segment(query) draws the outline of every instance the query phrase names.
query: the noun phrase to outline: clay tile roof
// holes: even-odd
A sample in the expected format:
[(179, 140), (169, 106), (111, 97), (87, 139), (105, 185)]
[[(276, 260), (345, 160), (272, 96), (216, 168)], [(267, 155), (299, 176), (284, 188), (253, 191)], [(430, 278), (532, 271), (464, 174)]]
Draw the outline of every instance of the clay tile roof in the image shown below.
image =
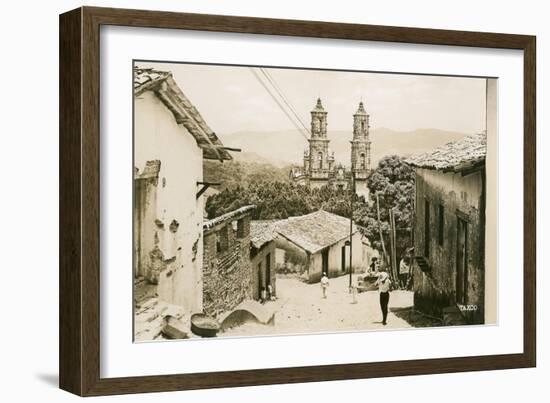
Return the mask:
[[(315, 253), (348, 237), (350, 232), (350, 219), (330, 213), (323, 210), (320, 210), (303, 216), (289, 218), (278, 222), (275, 228), (276, 232), (296, 245), (310, 253)], [(357, 232), (357, 228), (353, 226), (353, 232)]]
[(254, 248), (259, 249), (265, 244), (274, 240), (277, 236), (276, 227), (279, 220), (256, 220), (250, 222), (250, 229), (251, 243)]
[(223, 144), (204, 120), (198, 111), (184, 94), (172, 77), (172, 73), (149, 68), (144, 68), (134, 67), (134, 96), (137, 97), (147, 91), (153, 91), (157, 96), (172, 113), (177, 123), (183, 125), (195, 139), (199, 147), (203, 148), (203, 155), (205, 159), (231, 160), (232, 158), (228, 151), (222, 148)]
[(142, 93), (148, 89), (153, 87), (163, 81), (169, 76), (172, 75), (168, 72), (165, 72), (156, 70), (149, 68), (144, 69), (136, 67), (134, 70), (134, 92), (137, 96)]
[(224, 214), (207, 221), (203, 222), (203, 229), (208, 230), (212, 229), (217, 226), (240, 218), (251, 213), (256, 207), (255, 205), (248, 205)]
[(448, 143), (430, 152), (415, 156), (409, 157), (406, 162), (415, 167), (458, 172), (465, 170), (484, 163), (486, 155), (486, 133), (481, 133), (467, 136), (457, 141)]

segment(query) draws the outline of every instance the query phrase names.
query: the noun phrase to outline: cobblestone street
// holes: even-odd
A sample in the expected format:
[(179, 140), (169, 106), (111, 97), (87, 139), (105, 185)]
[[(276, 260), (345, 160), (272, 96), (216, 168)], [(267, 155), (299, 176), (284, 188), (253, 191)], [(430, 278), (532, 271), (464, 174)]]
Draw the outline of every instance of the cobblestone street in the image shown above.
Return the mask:
[(352, 303), (352, 295), (348, 293), (349, 276), (343, 276), (331, 279), (327, 294), (327, 299), (323, 299), (319, 283), (307, 284), (294, 278), (277, 278), (278, 300), (273, 302), (267, 302), (266, 307), (275, 310), (275, 324), (271, 326), (249, 323), (229, 330), (218, 336), (245, 336), (273, 334), (287, 334), (386, 329), (391, 328), (411, 328), (411, 324), (403, 318), (408, 318), (413, 304), (413, 293), (408, 291), (395, 291), (391, 292), (387, 325), (383, 327), (379, 301), (379, 295), (377, 291), (364, 292), (357, 295), (357, 303)]

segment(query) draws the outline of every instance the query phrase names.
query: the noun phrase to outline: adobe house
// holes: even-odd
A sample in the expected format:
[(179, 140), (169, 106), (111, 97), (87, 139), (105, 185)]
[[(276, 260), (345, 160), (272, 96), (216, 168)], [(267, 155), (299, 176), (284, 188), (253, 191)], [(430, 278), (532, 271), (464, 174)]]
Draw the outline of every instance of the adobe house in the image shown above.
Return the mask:
[(187, 313), (202, 312), (203, 212), (203, 159), (230, 160), (231, 156), (215, 134), (176, 83), (171, 73), (152, 69), (143, 69), (135, 67), (134, 74), (134, 266), (134, 275), (150, 285), (156, 285), (156, 293), (161, 301), (183, 307)]
[(203, 311), (213, 317), (217, 317), (233, 309), (242, 302), (253, 297), (252, 268), (250, 252), (251, 246), (250, 219), (255, 206), (245, 206), (207, 221), (202, 225), (204, 232), (203, 244), (204, 250), (202, 263), (203, 279)]
[(486, 133), (471, 135), (419, 156), (410, 158), (406, 161), (416, 169), (416, 204), (414, 244), (415, 256), (414, 275), (414, 306), (420, 311), (443, 318), (448, 312), (459, 312), (468, 323), (484, 323), (485, 255), (486, 172), (486, 152), (487, 138)]
[(264, 287), (267, 291), (269, 286), (271, 286), (273, 295), (276, 295), (276, 242), (277, 234), (274, 228), (275, 220), (256, 220), (250, 222), (251, 244), (251, 248), (250, 252), (252, 269), (252, 297), (256, 300), (261, 300), (261, 292)]
[[(350, 272), (350, 248), (348, 243), (350, 236), (350, 219), (321, 210), (309, 214), (278, 221), (275, 230), (279, 236), (276, 243), (278, 248), (285, 250), (285, 260), (291, 260), (294, 267), (298, 268), (303, 279), (309, 282), (318, 282), (325, 271), (331, 278)], [(360, 271), (364, 270), (362, 236), (355, 225), (352, 225), (352, 267), (353, 271)]]

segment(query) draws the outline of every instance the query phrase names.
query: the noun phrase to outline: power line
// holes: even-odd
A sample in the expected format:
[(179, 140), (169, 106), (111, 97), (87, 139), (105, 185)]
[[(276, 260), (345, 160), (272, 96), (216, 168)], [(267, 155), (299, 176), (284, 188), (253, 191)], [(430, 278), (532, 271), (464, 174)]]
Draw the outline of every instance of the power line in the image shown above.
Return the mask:
[(260, 68), (260, 70), (272, 85), (275, 89), (281, 98), (285, 103), (305, 130), (307, 133), (311, 135), (310, 131), (308, 128), (301, 119), (293, 107), (287, 99), (283, 92), (278, 85), (275, 80), (268, 71), (267, 71), (262, 68)]
[(306, 140), (309, 140), (308, 136), (304, 133), (301, 127), (297, 124), (293, 118), (287, 111), (263, 81), (259, 75), (257, 73), (254, 68), (250, 67), (249, 69), (253, 73), (255, 77), (266, 91), (271, 97), (279, 107), (281, 110), (287, 117), (299, 132)]

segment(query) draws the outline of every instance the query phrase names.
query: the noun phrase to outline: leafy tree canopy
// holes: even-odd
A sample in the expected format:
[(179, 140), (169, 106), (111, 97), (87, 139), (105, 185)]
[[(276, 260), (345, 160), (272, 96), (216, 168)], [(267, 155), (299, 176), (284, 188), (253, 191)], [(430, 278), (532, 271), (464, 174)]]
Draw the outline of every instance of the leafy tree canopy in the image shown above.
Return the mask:
[[(205, 176), (210, 175), (214, 181), (224, 182), (220, 192), (207, 198), (205, 209), (210, 219), (243, 206), (253, 204), (257, 206), (253, 214), (253, 219), (280, 219), (307, 214), (322, 209), (346, 217), (350, 216), (350, 192), (328, 186), (313, 188), (296, 184), (288, 179), (288, 170), (276, 168), (268, 164), (258, 164), (231, 162), (216, 166), (212, 165), (205, 168)], [(379, 231), (379, 226), (382, 230), (385, 242), (389, 243), (389, 210), (393, 209), (396, 222), (398, 245), (398, 256), (406, 248), (410, 246), (410, 231), (413, 219), (413, 204), (415, 189), (415, 172), (399, 156), (387, 156), (380, 161), (369, 177), (367, 183), (370, 193), (370, 202), (362, 197), (354, 196), (354, 219), (375, 248), (382, 250)], [(378, 195), (380, 214), (380, 227), (377, 220), (376, 195)]]
[(380, 239), (376, 203), (376, 194), (379, 202), (381, 226), (385, 242), (389, 241), (390, 226), (389, 221), (389, 211), (393, 209), (396, 223), (397, 233), (398, 249), (403, 249), (410, 246), (410, 231), (414, 217), (413, 206), (415, 194), (415, 174), (413, 169), (398, 156), (394, 155), (385, 157), (379, 161), (378, 165), (369, 177), (367, 184), (371, 197), (371, 205), (362, 205), (355, 211), (355, 220), (364, 227), (364, 231), (373, 246), (382, 251)]

